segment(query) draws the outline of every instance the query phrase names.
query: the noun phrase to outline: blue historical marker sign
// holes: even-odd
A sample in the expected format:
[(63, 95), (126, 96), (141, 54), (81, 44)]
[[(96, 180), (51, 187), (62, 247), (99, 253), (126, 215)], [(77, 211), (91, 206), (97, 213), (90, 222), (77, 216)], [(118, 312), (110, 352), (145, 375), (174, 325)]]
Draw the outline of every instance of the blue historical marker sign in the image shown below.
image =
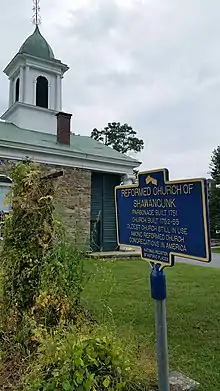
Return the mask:
[(151, 262), (166, 266), (172, 266), (174, 261), (174, 256), (178, 256), (185, 257), (200, 261), (207, 262), (211, 261), (208, 209), (207, 185), (205, 179), (192, 179), (173, 181), (169, 181), (169, 175), (168, 170), (164, 169), (140, 173), (138, 177), (138, 185), (129, 185), (117, 186), (115, 189), (118, 244), (133, 247), (137, 247), (141, 248), (143, 258)]

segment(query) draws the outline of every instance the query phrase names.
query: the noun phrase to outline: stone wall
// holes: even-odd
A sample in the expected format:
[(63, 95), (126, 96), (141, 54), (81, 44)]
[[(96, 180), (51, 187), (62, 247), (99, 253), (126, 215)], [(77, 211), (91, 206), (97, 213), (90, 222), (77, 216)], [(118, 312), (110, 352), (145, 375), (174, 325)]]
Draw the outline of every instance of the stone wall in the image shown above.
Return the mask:
[(91, 208), (91, 172), (89, 171), (71, 168), (63, 168), (64, 176), (57, 179), (56, 188), (56, 210), (61, 217), (68, 229), (78, 242), (82, 243), (83, 240), (89, 249), (90, 241), (90, 230)]
[(54, 180), (56, 190), (55, 195), (56, 212), (59, 218), (61, 218), (68, 230), (75, 239), (77, 243), (86, 244), (87, 249), (89, 249), (90, 241), (90, 230), (91, 208), (91, 171), (74, 168), (67, 168), (65, 167), (44, 165), (44, 169), (49, 174), (53, 172), (63, 170), (64, 175)]
[[(88, 250), (90, 245), (90, 230), (91, 208), (91, 173), (89, 170), (85, 170), (74, 168), (69, 168), (44, 164), (45, 165), (41, 165), (45, 174), (48, 174), (63, 170), (64, 175), (54, 180), (56, 191), (55, 201), (56, 207), (56, 212), (59, 218), (63, 221), (75, 240), (81, 244), (85, 244)], [(3, 171), (3, 167), (0, 166), (0, 174), (6, 174)]]

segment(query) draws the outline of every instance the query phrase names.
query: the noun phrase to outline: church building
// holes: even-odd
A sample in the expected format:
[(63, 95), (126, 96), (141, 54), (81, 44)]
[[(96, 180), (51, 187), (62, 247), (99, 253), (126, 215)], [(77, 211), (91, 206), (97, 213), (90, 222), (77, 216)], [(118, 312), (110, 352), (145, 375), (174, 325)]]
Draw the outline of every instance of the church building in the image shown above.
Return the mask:
[[(2, 115), (0, 121), (0, 159), (6, 159), (16, 161), (22, 160), (27, 157), (47, 167), (49, 171), (63, 170), (63, 177), (59, 178), (58, 195), (63, 214), (70, 228), (75, 227), (78, 221), (82, 226), (84, 234), (93, 251), (108, 250), (113, 250), (117, 249), (115, 218), (114, 187), (132, 176), (133, 169), (139, 166), (140, 162), (116, 151), (89, 137), (76, 135), (71, 132), (71, 114), (63, 112), (62, 105), (62, 86), (65, 74), (70, 67), (56, 58), (52, 49), (41, 33), (37, 22), (36, 27), (32, 35), (30, 35), (22, 45), (17, 53), (3, 71), (9, 80), (9, 98), (8, 109)], [(0, 204), (1, 211), (5, 208), (3, 200), (11, 181), (0, 175)], [(92, 129), (87, 129), (89, 134)]]

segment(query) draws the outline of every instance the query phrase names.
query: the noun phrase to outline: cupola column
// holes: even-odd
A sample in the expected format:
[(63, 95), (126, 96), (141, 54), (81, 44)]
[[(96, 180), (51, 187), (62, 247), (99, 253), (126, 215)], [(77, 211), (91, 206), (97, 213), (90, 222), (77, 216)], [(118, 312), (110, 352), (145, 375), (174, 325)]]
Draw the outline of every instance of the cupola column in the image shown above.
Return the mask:
[(9, 107), (11, 107), (13, 103), (13, 81), (14, 80), (10, 79), (9, 95)]
[(52, 109), (52, 103), (51, 88), (51, 84), (48, 84), (48, 108), (51, 109)]
[(32, 99), (32, 103), (35, 107), (36, 105), (36, 98), (37, 84), (37, 80), (35, 77), (35, 80), (33, 82), (33, 90)]
[(62, 109), (61, 94), (62, 94), (61, 91), (61, 77), (62, 76), (58, 75), (56, 77), (56, 109), (57, 111), (61, 111)]
[(19, 76), (20, 80), (19, 98), (19, 101), (23, 103), (24, 101), (24, 68), (22, 65), (20, 68), (20, 72)]

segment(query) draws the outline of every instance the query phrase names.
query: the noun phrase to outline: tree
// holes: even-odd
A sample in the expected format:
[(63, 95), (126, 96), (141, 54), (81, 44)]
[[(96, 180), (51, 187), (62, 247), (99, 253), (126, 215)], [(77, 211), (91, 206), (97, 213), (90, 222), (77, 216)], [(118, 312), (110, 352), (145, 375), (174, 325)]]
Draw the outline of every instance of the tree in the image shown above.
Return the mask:
[(220, 146), (218, 146), (213, 152), (212, 154), (210, 166), (210, 173), (212, 178), (212, 182), (210, 191), (209, 196), (209, 204), (210, 216), (211, 236), (213, 238), (220, 236), (215, 232), (220, 230), (220, 188), (218, 188), (218, 185), (220, 185)]
[(114, 149), (124, 154), (130, 151), (136, 152), (140, 152), (144, 147), (144, 141), (136, 137), (137, 133), (133, 128), (126, 123), (122, 125), (118, 122), (107, 123), (109, 125), (100, 131), (97, 129), (95, 127), (91, 133), (91, 138), (103, 143), (108, 146), (110, 146)]
[(210, 166), (210, 173), (213, 180), (214, 182), (215, 180), (216, 184), (220, 184), (220, 146), (218, 146), (213, 152), (212, 154)]

